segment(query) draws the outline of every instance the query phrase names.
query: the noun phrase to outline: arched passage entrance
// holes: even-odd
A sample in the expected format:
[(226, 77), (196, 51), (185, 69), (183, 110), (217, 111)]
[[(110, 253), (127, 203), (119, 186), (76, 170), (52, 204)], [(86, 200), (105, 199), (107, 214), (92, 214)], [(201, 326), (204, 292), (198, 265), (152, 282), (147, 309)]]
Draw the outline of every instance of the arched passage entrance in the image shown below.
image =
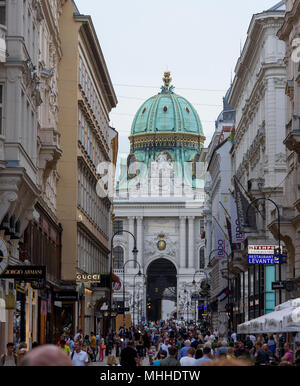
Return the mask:
[(173, 307), (175, 310), (177, 295), (177, 272), (176, 268), (174, 264), (168, 260), (164, 258), (159, 258), (151, 263), (148, 267), (147, 272), (147, 292), (146, 296), (147, 302), (147, 320), (158, 320), (162, 319), (163, 313), (163, 300), (168, 300), (174, 303)]

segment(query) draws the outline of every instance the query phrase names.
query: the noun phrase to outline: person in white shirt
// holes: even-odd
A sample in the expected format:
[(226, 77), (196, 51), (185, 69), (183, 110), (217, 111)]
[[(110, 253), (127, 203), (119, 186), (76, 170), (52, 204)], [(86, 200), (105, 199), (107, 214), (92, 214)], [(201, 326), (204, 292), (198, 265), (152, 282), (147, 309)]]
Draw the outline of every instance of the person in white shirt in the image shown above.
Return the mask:
[(83, 336), (82, 330), (80, 328), (76, 334), (75, 334), (74, 338), (74, 342), (78, 341), (76, 340), (81, 340)]
[(237, 335), (234, 331), (231, 335), (231, 337), (235, 344), (236, 341), (237, 343)]
[(249, 337), (253, 344), (254, 345), (255, 345), (256, 339), (257, 338), (253, 335), (250, 335)]
[(195, 366), (196, 364), (196, 359), (194, 357), (195, 353), (195, 349), (192, 347), (190, 347), (187, 351), (187, 356), (181, 358), (180, 361), (181, 366)]
[(166, 338), (165, 343), (162, 343), (160, 349), (161, 350), (165, 350), (167, 353), (167, 358), (169, 357), (169, 353), (168, 348), (172, 346), (169, 344), (168, 338), (167, 340)]
[(88, 366), (89, 361), (88, 354), (84, 351), (82, 350), (82, 346), (80, 341), (76, 341), (74, 346), (74, 350), (71, 354), (70, 352), (70, 357), (72, 361), (73, 366)]

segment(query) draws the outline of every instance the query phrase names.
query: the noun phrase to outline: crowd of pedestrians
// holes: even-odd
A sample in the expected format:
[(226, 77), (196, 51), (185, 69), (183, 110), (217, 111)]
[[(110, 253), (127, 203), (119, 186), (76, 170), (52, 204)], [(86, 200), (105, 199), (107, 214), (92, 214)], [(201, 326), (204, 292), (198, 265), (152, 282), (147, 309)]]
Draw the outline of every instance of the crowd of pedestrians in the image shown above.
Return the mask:
[(40, 365), (41, 361), (45, 366), (48, 360), (62, 365), (87, 366), (93, 362), (103, 362), (99, 365), (132, 367), (145, 365), (158, 366), (252, 366), (300, 366), (300, 342), (296, 342), (292, 350), (290, 344), (280, 337), (278, 345), (273, 335), (258, 335), (238, 336), (235, 332), (231, 332), (227, 337), (220, 337), (217, 331), (203, 330), (199, 325), (188, 325), (183, 322), (179, 323), (173, 322), (158, 321), (136, 326), (129, 329), (120, 328), (119, 332), (105, 336), (92, 332), (88, 335), (84, 335), (82, 330), (78, 331), (73, 338), (70, 334), (62, 334), (56, 345), (39, 345), (36, 341), (32, 345), (32, 349), (28, 352), (26, 343), (21, 342), (17, 345), (8, 342), (6, 352), (1, 356), (0, 366)]

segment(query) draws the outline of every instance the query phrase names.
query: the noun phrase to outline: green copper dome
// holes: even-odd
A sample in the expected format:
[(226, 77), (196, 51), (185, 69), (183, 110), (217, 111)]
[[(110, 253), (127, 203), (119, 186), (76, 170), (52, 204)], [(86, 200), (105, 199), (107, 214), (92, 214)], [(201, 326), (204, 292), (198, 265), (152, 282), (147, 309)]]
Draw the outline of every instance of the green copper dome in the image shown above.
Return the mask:
[(203, 158), (203, 149), (205, 139), (202, 126), (198, 115), (193, 106), (184, 98), (174, 93), (174, 87), (170, 86), (171, 80), (169, 72), (165, 72), (163, 80), (165, 85), (161, 87), (161, 92), (147, 100), (139, 109), (134, 119), (131, 130), (130, 141), (130, 153), (126, 160), (122, 161), (120, 166), (121, 172), (119, 183), (117, 185), (117, 191), (125, 190), (136, 184), (135, 177), (139, 176), (140, 185), (144, 187), (149, 185), (147, 182), (151, 175), (153, 165), (167, 162), (171, 167), (174, 178), (179, 184), (180, 190), (183, 184), (190, 187), (203, 189), (204, 182), (202, 177), (198, 177), (197, 166)]
[(202, 136), (204, 135), (202, 125), (198, 115), (196, 111), (189, 101), (173, 92), (174, 86), (168, 87), (171, 80), (169, 77), (169, 73), (165, 73), (165, 77), (163, 79), (165, 83), (160, 93), (150, 98), (144, 102), (137, 112), (133, 121), (131, 131), (131, 135), (144, 134), (146, 133), (153, 134), (158, 132), (163, 133), (171, 132), (196, 134)]

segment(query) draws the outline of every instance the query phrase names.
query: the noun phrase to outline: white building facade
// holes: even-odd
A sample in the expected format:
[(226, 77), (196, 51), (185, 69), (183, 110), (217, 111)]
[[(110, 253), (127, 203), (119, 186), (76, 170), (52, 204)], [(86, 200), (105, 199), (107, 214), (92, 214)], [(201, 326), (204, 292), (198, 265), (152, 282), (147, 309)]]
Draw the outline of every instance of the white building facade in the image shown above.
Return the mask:
[[(212, 326), (217, 329), (222, 336), (227, 336), (228, 326), (228, 319), (226, 306), (229, 302), (229, 297), (224, 295), (230, 287), (228, 280), (228, 265), (231, 259), (231, 246), (226, 217), (231, 221), (231, 207), (233, 198), (230, 191), (231, 181), (231, 160), (230, 151), (232, 147), (232, 143), (230, 139), (233, 134), (234, 127), (235, 111), (228, 104), (229, 89), (223, 100), (223, 110), (216, 122), (216, 129), (210, 144), (209, 144), (206, 158), (207, 162), (207, 171), (205, 187), (206, 198), (205, 202), (204, 217), (207, 264), (209, 268), (211, 286), (210, 291), (210, 310)], [(233, 278), (232, 272), (229, 279)]]
[[(234, 145), (231, 151), (232, 163), (232, 183), (231, 190), (234, 191), (234, 179), (249, 202), (259, 197), (256, 208), (256, 231), (248, 234), (241, 251), (234, 253), (231, 269), (237, 272), (234, 282), (235, 296), (232, 300), (234, 305), (234, 326), (242, 322), (272, 311), (279, 300), (271, 286), (272, 282), (279, 279), (279, 267), (258, 265), (249, 265), (247, 261), (247, 245), (277, 245), (278, 241), (268, 229), (268, 225), (277, 216), (276, 207), (267, 199), (271, 199), (281, 206), (283, 198), (283, 185), (286, 174), (286, 156), (283, 142), (285, 135), (283, 130), (285, 119), (285, 97), (286, 71), (284, 61), (285, 45), (276, 35), (282, 24), (285, 10), (283, 1), (268, 10), (253, 16), (248, 31), (248, 35), (240, 57), (235, 68), (235, 76), (229, 96), (229, 102), (236, 111), (235, 134)], [(281, 265), (282, 279), (285, 280), (285, 265)], [(285, 295), (283, 291), (281, 300), (285, 301)], [(241, 266), (240, 261), (241, 252), (243, 257)]]
[[(192, 299), (192, 293), (199, 293), (200, 283), (205, 276), (204, 247), (204, 240), (201, 236), (204, 230), (203, 217), (204, 193), (204, 172), (205, 150), (203, 149), (204, 137), (200, 120), (196, 111), (188, 101), (173, 92), (173, 86), (169, 87), (169, 74), (165, 72), (164, 83), (161, 92), (144, 103), (138, 111), (133, 123), (130, 137), (131, 153), (125, 163), (121, 161), (121, 175), (116, 191), (114, 203), (115, 213), (115, 232), (122, 229), (131, 233), (117, 234), (114, 238), (114, 272), (120, 277), (122, 284), (120, 290), (114, 292), (114, 303), (122, 304), (125, 274), (125, 306), (130, 308), (130, 313), (135, 324), (141, 320), (178, 319), (198, 320), (197, 301)], [(132, 253), (135, 236), (138, 253), (136, 263)], [(139, 266), (144, 276), (138, 276)]]
[[(30, 222), (39, 221), (39, 214), (35, 208), (38, 203), (55, 224), (56, 198), (56, 185), (57, 181), (56, 164), (61, 154), (57, 121), (58, 108), (57, 103), (57, 66), (62, 54), (58, 25), (63, 0), (41, 1), (29, 0), (27, 1), (2, 1), (0, 5), (1, 21), (1, 57), (0, 70), (1, 112), (0, 147), (0, 238), (6, 245), (10, 264), (29, 264), (23, 258), (24, 232)], [(4, 353), (6, 341), (15, 341), (16, 333), (20, 333), (19, 309), (16, 313), (17, 303), (22, 303), (21, 339), (26, 342), (29, 349), (33, 340), (38, 340), (38, 315), (40, 311), (38, 300), (38, 290), (33, 289), (29, 283), (18, 285), (14, 279), (0, 279), (1, 318), (0, 323), (0, 351)], [(10, 306), (4, 302), (8, 295), (12, 295), (14, 301)], [(33, 259), (28, 253), (26, 259)], [(22, 301), (18, 298), (21, 292)]]

